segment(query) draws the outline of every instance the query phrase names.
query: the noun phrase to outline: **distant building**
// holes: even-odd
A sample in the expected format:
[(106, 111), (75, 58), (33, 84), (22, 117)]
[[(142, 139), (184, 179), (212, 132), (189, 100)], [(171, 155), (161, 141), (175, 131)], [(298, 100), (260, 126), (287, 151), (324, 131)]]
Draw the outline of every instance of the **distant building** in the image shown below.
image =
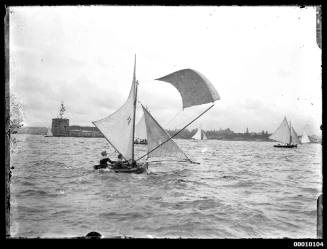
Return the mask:
[(53, 136), (61, 137), (62, 136), (68, 136), (69, 134), (69, 119), (59, 118), (55, 118), (53, 119), (52, 120), (52, 127), (51, 129)]
[(67, 119), (63, 118), (63, 115), (66, 109), (62, 101), (60, 108), (59, 117), (60, 118), (56, 118), (52, 119), (52, 125), (51, 130), (54, 137), (104, 137), (103, 135), (96, 127), (82, 126), (75, 125), (69, 126), (69, 119)]
[(104, 137), (100, 131), (95, 127), (87, 126), (81, 126), (75, 125), (69, 126), (69, 119), (57, 118), (53, 118), (55, 119), (52, 119), (52, 129), (53, 136), (58, 137)]

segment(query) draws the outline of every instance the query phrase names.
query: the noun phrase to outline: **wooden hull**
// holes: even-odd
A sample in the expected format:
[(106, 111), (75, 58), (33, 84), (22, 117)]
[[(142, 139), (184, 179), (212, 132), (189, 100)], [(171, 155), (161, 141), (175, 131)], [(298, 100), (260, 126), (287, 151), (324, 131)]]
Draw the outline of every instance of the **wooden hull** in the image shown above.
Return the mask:
[(146, 172), (148, 167), (148, 163), (145, 163), (141, 164), (136, 166), (138, 167), (132, 168), (125, 167), (121, 168), (113, 168), (112, 165), (95, 165), (93, 166), (95, 170), (104, 169), (108, 169), (113, 172), (118, 173), (129, 173), (140, 174)]
[(274, 147), (281, 148), (297, 148), (297, 144), (289, 144), (285, 145), (274, 145)]

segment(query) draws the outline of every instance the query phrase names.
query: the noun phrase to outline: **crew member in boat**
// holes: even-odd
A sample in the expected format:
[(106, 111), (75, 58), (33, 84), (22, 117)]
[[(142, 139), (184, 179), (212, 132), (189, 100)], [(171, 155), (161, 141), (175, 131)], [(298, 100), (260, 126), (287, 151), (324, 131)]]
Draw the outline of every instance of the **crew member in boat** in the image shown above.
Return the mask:
[(127, 168), (125, 166), (125, 164), (123, 160), (122, 154), (119, 154), (118, 157), (117, 161), (115, 162), (114, 163), (112, 167), (112, 168), (117, 169)]
[(108, 156), (107, 157), (107, 153), (108, 152), (104, 151), (100, 154), (102, 155), (102, 159), (100, 161), (100, 165), (103, 166), (108, 166), (108, 163), (112, 163), (112, 162)]
[(130, 166), (132, 168), (136, 168), (137, 166), (136, 161), (133, 161)]

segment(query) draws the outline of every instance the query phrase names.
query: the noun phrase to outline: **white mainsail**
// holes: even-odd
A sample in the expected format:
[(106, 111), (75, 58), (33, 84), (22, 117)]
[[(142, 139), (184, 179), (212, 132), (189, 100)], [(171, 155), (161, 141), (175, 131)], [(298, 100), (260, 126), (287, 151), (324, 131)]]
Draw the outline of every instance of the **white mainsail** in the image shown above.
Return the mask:
[(310, 143), (311, 141), (306, 132), (304, 131), (303, 131), (301, 139), (301, 143)]
[(280, 125), (277, 129), (269, 138), (273, 140), (287, 144), (290, 143), (290, 138), (291, 134), (290, 132), (290, 128), (287, 121), (286, 116)]
[(145, 120), (144, 115), (143, 115), (136, 125), (135, 128), (135, 138), (142, 139), (147, 139), (146, 130)]
[(136, 58), (135, 58), (133, 79), (132, 84), (128, 98), (124, 104), (117, 111), (110, 115), (100, 120), (93, 122), (93, 123), (102, 133), (108, 141), (115, 149), (117, 152), (121, 153), (123, 157), (127, 160), (135, 158), (133, 154), (134, 146), (133, 136), (135, 112), (136, 90), (136, 77), (135, 73), (136, 67)]
[(293, 127), (291, 127), (291, 134), (292, 140), (292, 144), (300, 144), (301, 143), (296, 132), (295, 131)]
[(292, 126), (288, 124), (286, 117), (285, 117), (281, 124), (278, 128), (269, 138), (286, 144), (299, 144), (301, 143), (299, 139), (297, 134)]
[(148, 144), (148, 157), (173, 157), (186, 160), (190, 160), (189, 159), (179, 146), (172, 140), (170, 136), (160, 125), (146, 109), (142, 106), (144, 114), (146, 129)]
[(220, 99), (220, 97), (218, 93), (210, 81), (203, 75), (195, 70), (191, 69), (183, 69), (157, 79), (157, 80), (164, 81), (170, 83), (180, 92), (182, 99), (183, 104), (183, 108), (214, 102)]
[(51, 127), (49, 127), (47, 132), (47, 136), (53, 136), (51, 129)]
[(199, 127), (196, 133), (192, 138), (198, 140), (206, 140), (207, 138), (207, 137), (204, 131), (200, 128)]
[(201, 133), (202, 135), (202, 132), (200, 128), (198, 128), (197, 132), (195, 134), (192, 138), (197, 140), (201, 140), (202, 138)]
[[(183, 69), (157, 79), (156, 80), (164, 81), (169, 83), (173, 85), (179, 92), (181, 96), (183, 105), (183, 109), (190, 107), (209, 103), (213, 103), (221, 98), (218, 93), (210, 81), (203, 75), (195, 70), (191, 69)], [(171, 137), (175, 136), (184, 129), (201, 116), (214, 106), (213, 104), (194, 119), (180, 130)], [(200, 140), (202, 136), (200, 128), (199, 131), (200, 133)], [(199, 135), (199, 134), (196, 134), (196, 139)], [(204, 133), (204, 139), (207, 139)]]

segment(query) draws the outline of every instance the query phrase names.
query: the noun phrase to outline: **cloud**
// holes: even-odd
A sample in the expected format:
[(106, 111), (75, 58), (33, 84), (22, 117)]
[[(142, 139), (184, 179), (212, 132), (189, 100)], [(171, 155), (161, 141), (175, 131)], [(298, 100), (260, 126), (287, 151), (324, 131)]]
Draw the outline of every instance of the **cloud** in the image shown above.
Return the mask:
[[(321, 50), (316, 46), (315, 27), (315, 8), (267, 7), (258, 8), (193, 7), (103, 7), (15, 7), (11, 17), (10, 36), (10, 87), (25, 104), (27, 124), (45, 126), (58, 114), (59, 103), (63, 100), (67, 108), (66, 115), (70, 118), (71, 123), (84, 125), (108, 115), (118, 109), (127, 98), (132, 80), (134, 54), (137, 54), (137, 78), (139, 82), (139, 100), (150, 108), (151, 113), (164, 125), (182, 110), (182, 102), (178, 91), (167, 83), (153, 80), (182, 68), (192, 68), (201, 72), (211, 81), (221, 96), (221, 100), (217, 101), (215, 107), (200, 119), (204, 129), (230, 128), (236, 131), (244, 131), (247, 127), (251, 130), (274, 130), (285, 114), (295, 122), (300, 129), (310, 121), (316, 126), (321, 123)], [(184, 111), (170, 126), (181, 124), (201, 112), (201, 107)]]

